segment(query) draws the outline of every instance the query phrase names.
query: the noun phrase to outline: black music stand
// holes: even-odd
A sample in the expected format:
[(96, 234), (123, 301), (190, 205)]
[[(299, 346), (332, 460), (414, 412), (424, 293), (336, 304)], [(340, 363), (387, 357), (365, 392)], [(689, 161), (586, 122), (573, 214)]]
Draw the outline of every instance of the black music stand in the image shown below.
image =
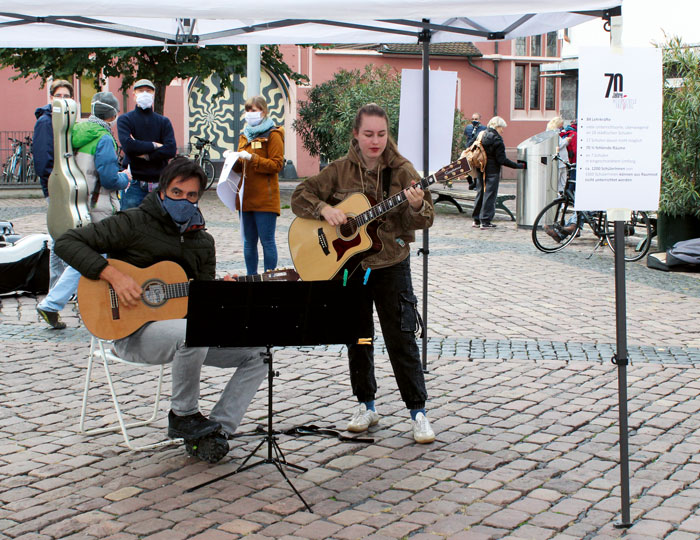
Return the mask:
[[(277, 442), (273, 428), (273, 380), (276, 374), (273, 368), (272, 346), (299, 346), (366, 342), (370, 345), (373, 334), (372, 319), (363, 322), (360, 310), (362, 303), (356, 300), (363, 292), (359, 283), (348, 283), (346, 287), (341, 281), (244, 283), (219, 281), (194, 281), (190, 283), (186, 337), (187, 346), (249, 347), (260, 346), (267, 348), (261, 355), (268, 366), (268, 422), (266, 435), (235, 471), (186, 490), (190, 492), (235, 474), (262, 464), (274, 464), (307, 509), (312, 510), (284, 472), (282, 465), (304, 471), (308, 469), (288, 462)], [(248, 465), (249, 461), (267, 441), (267, 457)]]

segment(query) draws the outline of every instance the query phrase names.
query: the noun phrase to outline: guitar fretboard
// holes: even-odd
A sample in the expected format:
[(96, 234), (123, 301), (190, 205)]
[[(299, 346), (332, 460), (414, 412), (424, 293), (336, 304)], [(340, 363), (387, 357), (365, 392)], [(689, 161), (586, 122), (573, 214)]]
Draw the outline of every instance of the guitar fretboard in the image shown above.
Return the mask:
[[(358, 227), (366, 224), (388, 212), (395, 207), (400, 205), (407, 200), (405, 189), (386, 199), (369, 209), (353, 218), (353, 220)], [(435, 175), (431, 175), (418, 182), (413, 186), (424, 189), (436, 182)]]

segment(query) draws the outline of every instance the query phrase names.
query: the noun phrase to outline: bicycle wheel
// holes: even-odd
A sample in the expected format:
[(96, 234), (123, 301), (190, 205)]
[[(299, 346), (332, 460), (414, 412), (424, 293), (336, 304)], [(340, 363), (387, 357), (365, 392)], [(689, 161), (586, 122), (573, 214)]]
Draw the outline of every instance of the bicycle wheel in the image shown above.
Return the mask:
[(215, 169), (213, 163), (208, 159), (204, 158), (201, 162), (201, 166), (203, 169), (208, 179), (208, 182), (205, 189), (206, 190), (210, 189), (214, 182), (215, 178)]
[[(532, 239), (535, 246), (540, 250), (547, 253), (559, 251), (568, 245), (576, 236), (581, 225), (580, 218), (573, 209), (573, 201), (565, 197), (560, 197), (545, 206), (535, 219), (532, 230)], [(575, 228), (571, 233), (565, 229), (570, 226), (574, 224)]]
[[(651, 223), (646, 213), (642, 211), (632, 211), (630, 218), (624, 223), (624, 261), (631, 262), (642, 259), (648, 252), (651, 246)], [(614, 222), (609, 222), (606, 215), (605, 226), (605, 232), (610, 249), (615, 252)]]

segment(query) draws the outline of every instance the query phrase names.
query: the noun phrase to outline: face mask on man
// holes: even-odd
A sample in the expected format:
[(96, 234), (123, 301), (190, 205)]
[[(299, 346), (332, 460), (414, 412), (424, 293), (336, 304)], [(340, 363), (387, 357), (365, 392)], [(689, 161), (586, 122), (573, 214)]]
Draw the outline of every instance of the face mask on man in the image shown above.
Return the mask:
[(137, 106), (143, 109), (147, 109), (152, 107), (154, 102), (154, 94), (147, 92), (141, 92), (136, 95), (136, 102)]
[(253, 127), (259, 125), (263, 119), (261, 111), (249, 111), (245, 113), (245, 117), (247, 124)]
[(167, 196), (165, 196), (162, 202), (163, 207), (176, 223), (182, 225), (188, 223), (197, 211), (197, 204), (193, 203), (186, 199), (173, 199)]
[(477, 126), (478, 126), (480, 122), (478, 121), (480, 120), (472, 120), (472, 125)]

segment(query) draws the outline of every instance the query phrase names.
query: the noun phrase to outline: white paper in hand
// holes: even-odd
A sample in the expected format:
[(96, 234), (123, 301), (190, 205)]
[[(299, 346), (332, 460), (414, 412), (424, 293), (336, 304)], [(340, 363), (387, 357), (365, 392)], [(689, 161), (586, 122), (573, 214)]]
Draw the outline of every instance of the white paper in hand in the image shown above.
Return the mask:
[(240, 175), (233, 171), (233, 166), (239, 157), (239, 152), (230, 152), (226, 154), (225, 159), (216, 189), (218, 196), (225, 206), (237, 214), (236, 203), (237, 194), (242, 204), (243, 192), (244, 185), (241, 185), (239, 193), (238, 186), (240, 179)]

